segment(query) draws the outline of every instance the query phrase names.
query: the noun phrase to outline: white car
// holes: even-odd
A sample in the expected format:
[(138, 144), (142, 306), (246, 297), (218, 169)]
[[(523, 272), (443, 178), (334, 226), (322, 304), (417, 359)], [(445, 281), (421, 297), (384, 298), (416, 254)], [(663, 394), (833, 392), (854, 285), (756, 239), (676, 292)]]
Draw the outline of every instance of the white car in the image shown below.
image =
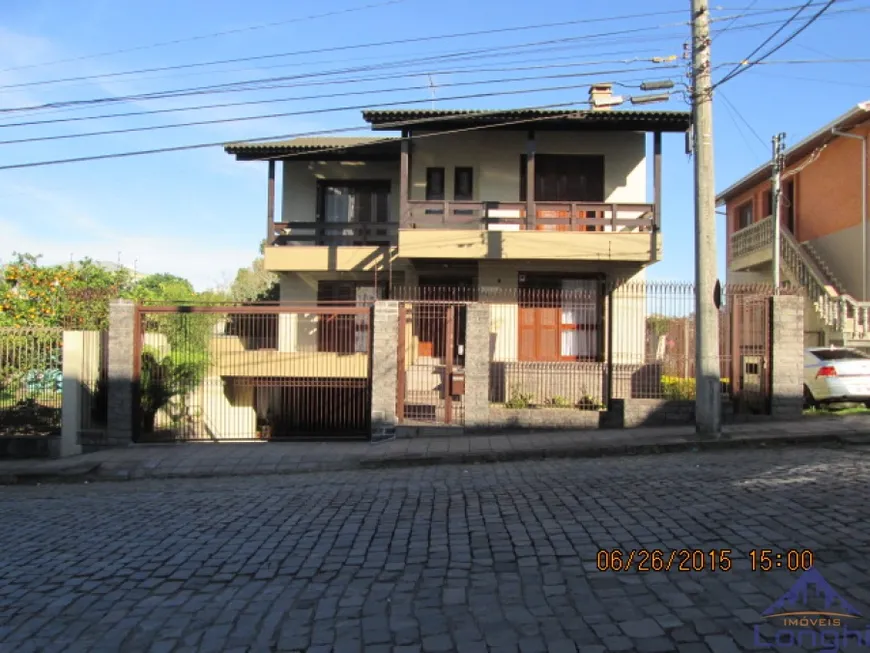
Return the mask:
[(805, 398), (809, 404), (841, 402), (864, 402), (870, 407), (870, 356), (854, 349), (829, 347), (830, 348), (812, 348), (805, 350), (804, 363), (804, 386)]

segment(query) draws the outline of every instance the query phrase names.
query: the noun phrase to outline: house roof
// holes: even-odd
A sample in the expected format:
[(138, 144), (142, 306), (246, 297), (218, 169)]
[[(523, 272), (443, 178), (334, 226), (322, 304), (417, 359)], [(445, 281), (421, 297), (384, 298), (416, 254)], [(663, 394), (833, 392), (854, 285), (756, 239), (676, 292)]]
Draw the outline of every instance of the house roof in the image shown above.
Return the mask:
[[(801, 160), (811, 154), (817, 149), (839, 137), (832, 130), (846, 131), (853, 128), (870, 119), (870, 101), (865, 101), (853, 107), (848, 111), (786, 150), (784, 154), (786, 167)], [(755, 169), (717, 195), (716, 200), (717, 206), (722, 204), (771, 177), (772, 171), (772, 163), (766, 163)]]
[[(278, 141), (242, 142), (228, 144), (223, 147), (227, 153), (235, 155), (238, 160), (251, 160), (275, 158), (284, 155), (294, 154), (294, 158), (304, 160), (311, 158), (324, 161), (334, 157), (347, 161), (357, 156), (362, 160), (374, 160), (385, 156), (393, 158), (398, 156), (400, 138), (385, 136), (347, 136), (345, 137), (303, 137)], [(307, 154), (313, 155), (310, 157), (303, 156)]]
[(373, 130), (393, 130), (418, 128), (424, 131), (441, 131), (501, 123), (515, 122), (502, 128), (518, 130), (590, 130), (686, 132), (691, 124), (691, 112), (681, 111), (603, 110), (578, 109), (572, 113), (570, 109), (545, 109), (463, 110), (441, 109), (364, 110), (363, 118), (372, 125)]

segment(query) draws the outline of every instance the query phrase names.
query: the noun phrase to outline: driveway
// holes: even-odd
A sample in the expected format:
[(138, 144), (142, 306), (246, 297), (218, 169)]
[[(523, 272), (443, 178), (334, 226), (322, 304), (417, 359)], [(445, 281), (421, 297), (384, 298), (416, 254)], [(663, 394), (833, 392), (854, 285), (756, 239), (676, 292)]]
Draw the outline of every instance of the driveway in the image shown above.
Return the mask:
[[(801, 449), (748, 451), (342, 472), (273, 477), (146, 481), (1, 488), (0, 493), (0, 651), (206, 651), (411, 652), (680, 651), (684, 653), (749, 651), (780, 636), (780, 651), (797, 651), (761, 613), (802, 575), (785, 569), (750, 570), (750, 550), (811, 551), (815, 568), (855, 611), (870, 616), (870, 500), (870, 457), (864, 449)], [(682, 550), (706, 552), (693, 565), (705, 571), (678, 571)], [(640, 561), (661, 568), (676, 550), (670, 571), (637, 572)], [(630, 571), (600, 571), (599, 564), (627, 564), (634, 550)], [(597, 555), (618, 548), (623, 555)]]

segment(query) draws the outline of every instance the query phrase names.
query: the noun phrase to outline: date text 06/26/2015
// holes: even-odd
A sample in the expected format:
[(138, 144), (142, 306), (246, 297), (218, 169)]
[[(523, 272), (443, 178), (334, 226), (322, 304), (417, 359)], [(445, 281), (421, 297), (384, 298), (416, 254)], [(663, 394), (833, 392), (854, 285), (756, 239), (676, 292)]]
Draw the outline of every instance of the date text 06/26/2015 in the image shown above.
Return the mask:
[[(682, 572), (717, 571), (731, 571), (735, 557), (743, 557), (732, 549), (722, 548), (720, 549), (631, 549), (627, 550), (615, 549), (601, 549), (596, 556), (596, 565), (599, 571), (614, 571), (659, 572), (672, 570)], [(815, 564), (815, 554), (809, 549), (791, 549), (780, 551), (769, 549), (752, 549), (747, 554), (752, 571), (762, 571), (783, 570), (795, 572), (809, 570)]]

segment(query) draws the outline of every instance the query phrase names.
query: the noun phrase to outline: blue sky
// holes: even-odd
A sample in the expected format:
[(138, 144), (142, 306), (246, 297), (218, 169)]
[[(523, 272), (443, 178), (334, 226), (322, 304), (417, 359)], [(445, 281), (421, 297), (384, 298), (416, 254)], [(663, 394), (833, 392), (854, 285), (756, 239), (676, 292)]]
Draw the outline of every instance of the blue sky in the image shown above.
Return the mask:
[[(249, 91), (12, 113), (0, 116), (0, 141), (252, 115), (429, 99), (426, 73), (433, 70), (437, 97), (582, 84), (601, 80), (636, 83), (644, 79), (684, 79), (685, 67), (641, 70), (654, 64), (624, 60), (681, 54), (688, 35), (688, 0), (619, 0), (609, 3), (544, 0), (507, 6), (494, 0), (424, 0), (331, 0), (303, 5), (272, 0), (216, 1), (207, 4), (160, 0), (118, 3), (107, 0), (5, 0), (0, 6), (0, 87), (0, 109), (137, 94), (331, 70), (491, 48), (501, 50), (422, 65), (367, 72), (367, 76), (407, 72), (408, 77), (351, 83), (347, 74), (337, 83)], [(199, 289), (229, 283), (237, 268), (250, 262), (263, 235), (266, 183), (265, 163), (237, 163), (219, 148), (27, 169), (0, 171), (0, 260), (8, 260), (14, 250), (43, 254), (47, 263), (87, 257), (121, 262), (144, 272), (172, 272), (190, 278)], [(760, 65), (723, 86), (715, 107), (717, 191), (769, 158), (771, 135), (783, 130), (791, 144), (870, 96), (866, 62)], [(318, 114), (41, 142), (0, 145), (0, 165), (356, 126), (366, 133), (358, 109)], [(650, 269), (652, 278), (690, 280), (693, 275), (692, 167), (680, 135), (665, 137), (663, 219), (665, 260)], [(870, 11), (861, 0), (838, 0), (831, 12), (771, 58), (772, 61), (865, 58)], [(525, 25), (578, 20), (595, 21), (539, 29), (265, 59), (256, 61), (24, 87), (12, 85), (149, 68)], [(714, 63), (740, 61), (778, 25), (745, 28), (754, 23), (785, 20), (790, 11), (741, 18), (713, 43)], [(358, 91), (353, 96), (19, 127), (1, 127), (8, 123)], [(585, 101), (588, 90), (579, 88), (440, 102), (442, 108), (501, 108)], [(459, 82), (581, 73), (589, 75), (450, 87)], [(753, 0), (737, 0), (715, 9), (713, 16), (733, 16)], [(211, 38), (192, 37), (275, 22), (284, 24)], [(753, 11), (789, 6), (795, 3), (758, 0)], [(312, 15), (358, 8), (379, 5), (328, 17), (306, 19)], [(618, 20), (599, 19), (652, 12), (660, 15)], [(686, 109), (681, 98), (656, 108)], [(547, 64), (561, 67), (520, 71), (516, 68)], [(724, 251), (724, 228), (720, 217), (719, 250)], [(157, 47), (139, 47), (175, 40), (184, 42)], [(636, 29), (607, 37), (590, 35)]]

